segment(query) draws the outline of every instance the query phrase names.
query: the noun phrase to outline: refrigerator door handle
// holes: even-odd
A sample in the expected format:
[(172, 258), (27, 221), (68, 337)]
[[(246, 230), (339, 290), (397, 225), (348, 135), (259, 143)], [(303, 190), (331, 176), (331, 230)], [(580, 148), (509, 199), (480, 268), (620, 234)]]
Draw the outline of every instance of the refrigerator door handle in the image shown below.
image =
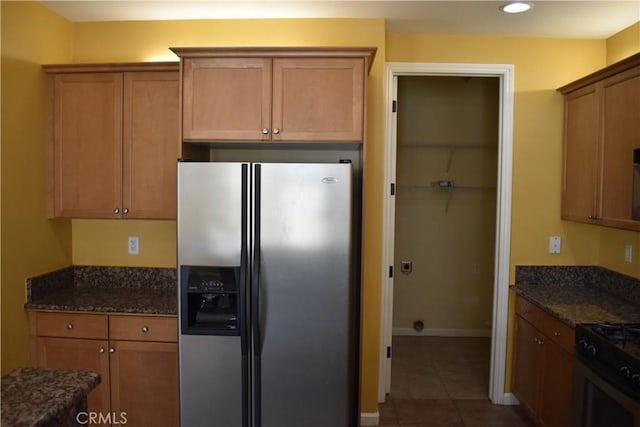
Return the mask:
[(254, 164), (253, 189), (253, 252), (251, 286), (252, 315), (253, 361), (253, 427), (261, 427), (261, 362), (260, 358), (262, 350), (260, 299), (260, 238), (261, 186), (261, 164)]
[(248, 270), (249, 266), (248, 259), (248, 191), (248, 165), (243, 163), (241, 173), (242, 173), (241, 182), (242, 199), (241, 204), (241, 230), (240, 279), (241, 289), (240, 293), (241, 297), (239, 319), (240, 317), (241, 352), (243, 356), (248, 355), (249, 349), (249, 332), (248, 288)]
[(249, 302), (248, 290), (249, 282), (248, 242), (249, 236), (248, 230), (249, 198), (249, 164), (242, 164), (241, 171), (241, 189), (242, 193), (241, 202), (241, 223), (240, 286), (240, 295), (239, 314), (242, 368), (242, 427), (249, 427), (250, 421), (250, 393), (249, 382), (250, 374), (249, 367), (250, 345), (250, 322), (248, 306)]

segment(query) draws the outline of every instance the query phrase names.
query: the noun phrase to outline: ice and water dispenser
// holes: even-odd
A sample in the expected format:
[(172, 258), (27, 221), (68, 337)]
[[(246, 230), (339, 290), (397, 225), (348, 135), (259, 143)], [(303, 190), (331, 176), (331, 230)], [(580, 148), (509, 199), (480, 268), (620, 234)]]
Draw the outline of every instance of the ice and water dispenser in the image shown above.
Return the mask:
[(240, 288), (240, 267), (185, 266), (181, 266), (180, 270), (181, 302), (181, 328), (182, 334), (205, 335), (239, 335), (240, 305), (241, 301)]

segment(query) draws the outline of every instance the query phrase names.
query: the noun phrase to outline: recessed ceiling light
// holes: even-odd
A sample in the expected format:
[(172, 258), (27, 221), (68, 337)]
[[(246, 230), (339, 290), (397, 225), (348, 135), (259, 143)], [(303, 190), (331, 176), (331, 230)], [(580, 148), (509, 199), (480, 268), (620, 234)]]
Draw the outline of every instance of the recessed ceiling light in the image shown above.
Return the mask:
[(527, 11), (533, 7), (532, 3), (524, 1), (514, 1), (500, 6), (500, 10), (507, 13), (519, 13)]

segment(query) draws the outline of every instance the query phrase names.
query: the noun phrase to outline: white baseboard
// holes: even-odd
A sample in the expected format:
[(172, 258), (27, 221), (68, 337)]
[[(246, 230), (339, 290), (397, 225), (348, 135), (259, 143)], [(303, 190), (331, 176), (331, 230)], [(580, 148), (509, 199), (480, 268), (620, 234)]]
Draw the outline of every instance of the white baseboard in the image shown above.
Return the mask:
[(360, 414), (360, 425), (363, 426), (377, 426), (379, 423), (379, 412), (371, 413), (364, 413), (364, 412)]
[(438, 328), (426, 328), (419, 332), (411, 328), (398, 328), (394, 327), (392, 331), (393, 335), (398, 336), (441, 336), (464, 337), (491, 337), (491, 329), (460, 329)]
[(503, 398), (503, 402), (502, 400), (501, 404), (508, 405), (519, 405), (520, 403), (516, 396), (511, 393), (504, 393)]

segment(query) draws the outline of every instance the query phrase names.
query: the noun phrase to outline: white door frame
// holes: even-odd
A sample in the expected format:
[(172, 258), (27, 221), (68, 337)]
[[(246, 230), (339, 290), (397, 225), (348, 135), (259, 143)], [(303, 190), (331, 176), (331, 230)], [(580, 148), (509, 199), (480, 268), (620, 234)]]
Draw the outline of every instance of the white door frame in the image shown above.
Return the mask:
[(383, 402), (390, 391), (391, 359), (387, 357), (387, 348), (391, 346), (393, 303), (393, 278), (389, 278), (389, 267), (394, 265), (395, 199), (390, 190), (395, 181), (396, 171), (396, 115), (392, 111), (392, 102), (396, 100), (398, 76), (465, 76), (496, 77), (500, 79), (499, 146), (498, 153), (497, 211), (495, 250), (492, 333), (489, 399), (495, 404), (518, 404), (513, 394), (504, 392), (507, 342), (508, 294), (510, 253), (512, 170), (514, 82), (514, 66), (510, 64), (409, 63), (386, 63), (386, 87), (385, 184), (383, 228), (383, 266), (381, 274), (381, 326), (378, 401)]

